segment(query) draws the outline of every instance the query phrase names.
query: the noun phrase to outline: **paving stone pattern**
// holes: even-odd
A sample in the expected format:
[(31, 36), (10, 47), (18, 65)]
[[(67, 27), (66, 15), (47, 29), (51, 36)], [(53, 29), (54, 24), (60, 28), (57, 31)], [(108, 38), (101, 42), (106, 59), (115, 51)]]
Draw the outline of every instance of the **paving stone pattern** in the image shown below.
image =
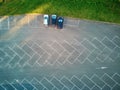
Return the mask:
[(80, 20), (65, 18), (64, 28), (61, 31), (52, 26), (46, 27), (42, 24), (43, 20), (42, 15), (19, 15), (17, 16), (8, 16), (0, 17), (0, 90), (120, 90), (120, 73), (119, 69), (120, 63), (120, 25), (113, 24), (107, 23), (90, 21), (84, 20)]

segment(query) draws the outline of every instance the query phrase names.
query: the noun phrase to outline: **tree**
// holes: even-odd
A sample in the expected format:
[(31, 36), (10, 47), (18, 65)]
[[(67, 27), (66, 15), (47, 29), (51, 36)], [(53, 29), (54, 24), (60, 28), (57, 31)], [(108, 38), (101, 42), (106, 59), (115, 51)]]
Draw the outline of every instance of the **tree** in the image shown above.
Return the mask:
[(4, 2), (7, 0), (2, 0)]

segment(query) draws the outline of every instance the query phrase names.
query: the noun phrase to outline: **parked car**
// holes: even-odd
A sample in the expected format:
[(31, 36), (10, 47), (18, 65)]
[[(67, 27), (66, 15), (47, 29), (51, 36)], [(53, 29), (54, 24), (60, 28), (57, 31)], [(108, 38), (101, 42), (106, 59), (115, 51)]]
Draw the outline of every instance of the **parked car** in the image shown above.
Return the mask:
[(46, 26), (48, 26), (49, 22), (49, 15), (45, 14), (44, 17), (43, 25), (44, 24)]
[(62, 29), (63, 27), (64, 18), (62, 17), (58, 17), (57, 20), (57, 27), (58, 29)]
[(51, 23), (52, 25), (56, 25), (57, 19), (57, 15), (53, 14), (52, 16), (51, 14)]

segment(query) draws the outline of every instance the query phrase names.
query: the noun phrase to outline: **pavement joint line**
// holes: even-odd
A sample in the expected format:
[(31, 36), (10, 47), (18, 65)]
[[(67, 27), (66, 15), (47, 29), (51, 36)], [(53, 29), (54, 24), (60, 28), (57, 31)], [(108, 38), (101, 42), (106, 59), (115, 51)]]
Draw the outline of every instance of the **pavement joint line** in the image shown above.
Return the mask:
[[(115, 47), (111, 52), (111, 54), (109, 56), (114, 52), (117, 47)], [(119, 57), (120, 53), (120, 52), (119, 52), (115, 59)], [(111, 56), (110, 58), (113, 60)], [(118, 46), (118, 48), (119, 48), (119, 47)]]
[[(84, 42), (86, 40), (88, 42), (96, 49), (97, 47), (87, 39), (85, 37)], [(90, 52), (92, 51), (88, 49)], [(94, 50), (94, 49), (93, 48), (93, 50)]]
[(28, 67), (33, 68), (32, 64), (31, 66), (28, 62), (26, 62), (26, 66), (30, 66)]
[(116, 47), (120, 48), (120, 46), (116, 44), (112, 41), (115, 46), (116, 49)]
[(119, 36), (116, 35), (112, 38), (112, 42), (115, 38), (119, 38), (120, 40)]
[[(95, 84), (85, 73), (82, 78), (85, 77), (87, 77), (88, 81), (89, 80), (94, 84), (91, 88), (95, 86)], [(87, 84), (87, 86), (88, 86), (88, 85)]]
[(118, 75), (120, 78), (120, 75), (118, 73), (114, 73), (112, 76), (112, 78), (116, 75)]
[(1, 87), (5, 89), (3, 90), (7, 90), (6, 89), (3, 85), (4, 84), (0, 84)]
[(116, 38), (120, 39), (117, 35), (115, 35), (112, 40), (113, 43), (118, 47), (120, 47), (120, 46), (115, 43), (114, 42), (115, 37)]
[(56, 43), (60, 45), (62, 48), (63, 50), (64, 48), (63, 52), (60, 53), (63, 53), (65, 51), (69, 53), (61, 44), (56, 41)]
[[(106, 60), (108, 57), (109, 59), (109, 57), (112, 52), (112, 50), (110, 54), (109, 52), (109, 55), (106, 56), (104, 60)], [(110, 50), (109, 47), (108, 49)]]
[[(104, 48), (103, 51), (100, 52), (97, 56), (97, 58), (100, 59), (98, 56), (100, 56), (106, 48)], [(103, 61), (102, 59), (103, 62), (108, 58), (111, 53), (110, 51), (109, 55), (107, 55), (104, 59)], [(107, 49), (109, 49), (111, 51), (108, 47)]]
[(115, 73), (111, 76), (113, 77), (110, 77), (115, 83), (116, 85), (116, 83), (118, 84), (120, 84), (113, 79), (114, 74), (115, 75), (118, 75), (120, 78), (120, 75), (117, 73)]
[[(73, 64), (77, 61), (80, 54), (79, 52), (79, 54), (74, 60), (72, 64)], [(74, 50), (74, 52), (75, 52), (75, 51)]]
[(96, 59), (103, 63), (105, 61), (100, 59), (101, 58), (96, 57)]
[(116, 62), (110, 57), (108, 58), (112, 61), (110, 62)]
[[(83, 83), (77, 76), (73, 75), (71, 78), (71, 80), (75, 77), (77, 80)], [(80, 89), (79, 87), (71, 81), (71, 83), (73, 83), (73, 85)], [(83, 85), (82, 88), (84, 87)]]
[[(33, 57), (34, 53), (33, 55), (28, 55), (30, 54), (26, 53), (24, 49), (23, 50), (25, 53), (26, 54), (31, 58)], [(33, 50), (33, 51), (35, 54), (36, 52), (34, 52), (34, 50), (30, 47), (26, 44), (31, 50)], [(24, 57), (24, 56), (23, 55), (23, 57)]]
[(71, 64), (74, 64), (72, 63), (71, 63), (68, 59), (74, 52), (73, 50), (72, 53), (70, 53), (67, 59), (67, 61)]
[(41, 67), (42, 67), (46, 64), (43, 63), (43, 65), (39, 63), (38, 62), (37, 60), (36, 64), (37, 64)]
[(100, 88), (96, 83), (95, 86), (94, 86), (90, 89), (95, 89), (93, 88), (97, 87), (102, 90), (101, 86)]
[[(69, 51), (65, 49), (66, 48), (62, 46), (64, 50), (65, 51), (69, 54), (71, 53)], [(63, 44), (64, 43), (64, 39), (62, 43)]]
[(50, 83), (53, 87), (52, 90), (54, 87), (54, 85), (45, 77), (43, 77), (42, 81), (41, 79), (41, 84), (46, 88), (47, 88), (42, 82), (44, 80), (45, 80)]
[(63, 62), (63, 65), (66, 63), (69, 57), (70, 53), (67, 54), (69, 54), (65, 59)]
[[(21, 85), (19, 86), (22, 86), (24, 89), (24, 87), (19, 81), (19, 79), (17, 82), (16, 80), (14, 81), (10, 84), (15, 84), (16, 81), (17, 83)], [(17, 90), (16, 87), (15, 90)]]
[[(73, 47), (75, 50), (76, 51), (79, 53), (81, 52), (77, 50), (74, 46), (70, 44), (72, 48)], [(84, 47), (79, 41), (78, 44), (79, 42), (79, 46), (83, 46)]]
[[(38, 61), (40, 60), (41, 57), (42, 59), (42, 56), (46, 53), (44, 52), (39, 58), (39, 60), (36, 61), (36, 63), (37, 63), (41, 66), (42, 66)], [(43, 64), (44, 64), (46, 60), (45, 60)]]
[(118, 84), (116, 83), (110, 88), (112, 89)]
[[(90, 88), (88, 89), (91, 90), (91, 88), (83, 82), (84, 83), (84, 87)], [(93, 87), (94, 87), (94, 86), (93, 85)]]
[[(114, 39), (111, 40), (108, 38), (116, 47), (116, 45), (112, 40)], [(113, 39), (115, 37), (114, 35)]]
[[(57, 43), (62, 49), (64, 49), (55, 39), (52, 44), (50, 45), (51, 47), (55, 44), (53, 43)], [(62, 51), (60, 54), (56, 49), (54, 50), (57, 51), (60, 55), (63, 51)]]
[[(41, 44), (40, 46), (37, 42), (33, 43), (37, 45), (37, 46), (43, 50), (44, 50), (41, 46)], [(34, 49), (33, 51), (35, 51)], [(43, 54), (44, 54), (44, 53), (43, 52)]]
[[(105, 72), (101, 78), (102, 81), (111, 88), (113, 88), (111, 86), (102, 79), (105, 75), (108, 76), (112, 81), (113, 79), (106, 73)], [(116, 85), (116, 80), (115, 83)]]
[(75, 88), (80, 89), (75, 85), (74, 85), (71, 90), (73, 90)]
[[(107, 47), (96, 37), (94, 37), (91, 41), (92, 43), (95, 39), (96, 40), (101, 44), (105, 47), (103, 48)], [(100, 49), (98, 47), (95, 48)], [(94, 46), (95, 46), (95, 45), (94, 44)]]
[[(29, 61), (27, 59), (27, 62), (26, 62), (22, 65), (20, 65), (21, 59), (24, 59), (22, 58), (26, 55), (24, 54), (25, 55), (20, 59), (19, 64), (22, 68), (23, 65), (24, 68), (25, 64)], [(30, 58), (31, 60), (31, 57)]]
[(119, 84), (115, 84), (112, 88), (111, 86), (111, 90), (113, 90), (116, 85), (117, 85)]
[(108, 86), (110, 89), (111, 90), (113, 89), (108, 85), (106, 83), (103, 88), (106, 86)]
[[(84, 84), (84, 86), (80, 89), (83, 90), (85, 87), (89, 88), (89, 90), (91, 89), (89, 87)], [(83, 81), (83, 83), (84, 83), (84, 82)]]
[[(52, 53), (54, 52), (50, 53), (42, 47), (40, 47), (44, 50), (51, 56), (51, 54), (54, 54)], [(49, 46), (45, 41), (42, 45), (47, 44), (45, 45)]]
[[(11, 47), (6, 47), (9, 48), (12, 52), (16, 53), (15, 52)], [(7, 52), (6, 54), (9, 56), (10, 56)], [(12, 55), (15, 56), (15, 55), (16, 54)]]
[[(33, 88), (34, 86), (29, 82), (31, 81), (29, 81), (25, 78), (24, 78), (21, 83), (21, 85), (24, 81), (28, 81), (26, 82), (31, 85)], [(22, 86), (26, 89), (27, 89), (24, 85)]]
[[(34, 66), (40, 58), (41, 56), (37, 54), (39, 57), (34, 63), (32, 66), (33, 68)], [(29, 62), (29, 64), (30, 64), (30, 63)]]
[(56, 62), (58, 62), (58, 60), (60, 56), (60, 54), (55, 61), (54, 65)]
[[(59, 81), (59, 83), (63, 85), (62, 89), (64, 86), (61, 82), (62, 81), (58, 80), (55, 76), (53, 76), (50, 81), (51, 83), (53, 79), (57, 79), (55, 80)], [(52, 83), (56, 89), (57, 88), (59, 90), (59, 88), (57, 87)]]
[(60, 79), (60, 80), (62, 84), (69, 89), (66, 85), (64, 85), (65, 84), (61, 81), (64, 79), (66, 79), (71, 83), (72, 83), (73, 86), (72, 85), (72, 89), (74, 87), (74, 83), (73, 83), (70, 81), (68, 77), (64, 76)]
[[(47, 45), (54, 50), (54, 53), (55, 51), (58, 55), (60, 53), (50, 45), (49, 44)], [(53, 41), (52, 44), (54, 43)]]
[[(68, 90), (69, 90), (69, 88), (65, 86), (61, 89), (63, 90), (67, 89)], [(66, 89), (64, 89), (64, 88), (65, 88)]]
[[(11, 66), (10, 62), (17, 56), (15, 56), (12, 58), (11, 59), (8, 63), (9, 64), (9, 68), (13, 68), (12, 69), (16, 67), (16, 63), (14, 66)], [(20, 58), (19, 55), (18, 57)]]
[[(15, 88), (9, 81), (5, 80), (5, 82), (7, 82), (11, 87), (12, 85), (12, 89), (13, 87), (15, 90)], [(5, 87), (5, 89), (6, 89), (6, 88)]]
[(33, 87), (34, 90), (36, 88), (29, 80), (29, 84)]
[[(107, 39), (113, 44), (116, 46), (116, 44), (111, 41), (107, 36), (105, 36), (102, 41), (106, 39)], [(107, 46), (103, 43), (105, 46), (109, 48), (108, 46)], [(115, 48), (114, 46), (113, 50)], [(111, 50), (112, 50), (112, 49), (111, 48)]]
[[(38, 44), (38, 46), (44, 50), (46, 54), (47, 53), (50, 57), (52, 55), (48, 53), (45, 49), (40, 46), (46, 44), (45, 43), (44, 41), (41, 45)], [(37, 44), (37, 43), (36, 42), (36, 44)]]
[[(93, 61), (91, 61), (88, 57), (96, 50), (93, 51), (89, 54), (87, 58), (88, 58), (88, 61), (89, 59), (91, 63), (94, 63), (98, 55), (99, 57), (99, 54), (97, 54), (97, 55)], [(102, 52), (101, 50), (100, 54)]]
[(87, 48), (82, 44), (85, 40), (85, 37), (80, 43), (78, 40), (78, 44), (79, 42), (86, 50)]
[(96, 84), (92, 79), (95, 77), (99, 78), (103, 83), (103, 79), (102, 81), (96, 74), (93, 74), (91, 78), (90, 78), (94, 83), (96, 86), (102, 89), (104, 85), (101, 87), (98, 85), (97, 86), (97, 82)]
[(34, 80), (37, 81), (39, 83), (40, 83), (39, 80), (37, 80), (34, 76), (30, 82), (31, 84)]
[[(67, 58), (65, 58), (65, 60), (61, 63), (58, 59), (57, 61), (60, 65), (64, 65), (66, 61)], [(59, 59), (65, 51), (65, 50), (59, 55)], [(67, 57), (68, 57), (68, 56), (67, 55)]]
[(120, 83), (117, 82), (113, 79), (115, 75), (119, 76), (120, 79), (120, 75), (118, 73), (114, 73), (112, 76), (112, 80), (117, 84), (120, 85)]
[(87, 59), (88, 61), (93, 64), (94, 63), (96, 58), (95, 57), (94, 61), (91, 61), (88, 57)]
[(57, 62), (58, 64), (62, 66), (63, 65), (65, 64), (63, 64), (58, 61)]
[(73, 40), (76, 40), (79, 44), (80, 45), (86, 49), (87, 49), (84, 45), (80, 44), (85, 40), (82, 40), (81, 42), (75, 39)]
[[(86, 59), (88, 59), (88, 57), (91, 53), (88, 49), (89, 53), (86, 57), (84, 61), (85, 63)], [(86, 48), (86, 50), (87, 50), (87, 49)]]
[[(25, 53), (20, 47), (18, 47), (20, 46), (15, 43), (13, 47), (14, 50), (16, 47), (23, 51)], [(13, 52), (17, 53), (15, 54), (19, 56), (19, 54), (15, 51)]]
[[(82, 64), (85, 62), (85, 58), (84, 61), (81, 62), (77, 57), (77, 61)], [(81, 54), (85, 51), (83, 50), (78, 57), (82, 55)]]
[[(8, 67), (6, 66), (10, 67), (10, 66), (9, 62), (12, 61), (12, 58), (11, 58), (4, 67)], [(5, 56), (8, 57), (10, 56)], [(13, 58), (14, 58), (14, 57), (13, 56)]]
[(48, 64), (51, 66), (56, 65), (54, 64), (58, 61), (56, 60), (52, 63), (51, 64), (48, 60)]
[(78, 51), (79, 54), (75, 59), (74, 63), (75, 62), (77, 61), (80, 54)]
[[(68, 41), (64, 40), (64, 42), (65, 42), (69, 45), (74, 49), (73, 52), (75, 49)], [(72, 53), (72, 52), (71, 51), (71, 53)]]

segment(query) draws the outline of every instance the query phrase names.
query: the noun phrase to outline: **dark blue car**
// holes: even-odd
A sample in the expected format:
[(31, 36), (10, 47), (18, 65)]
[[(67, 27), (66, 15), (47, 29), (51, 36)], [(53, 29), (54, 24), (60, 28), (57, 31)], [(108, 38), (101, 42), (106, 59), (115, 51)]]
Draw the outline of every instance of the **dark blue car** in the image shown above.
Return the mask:
[(53, 15), (55, 14), (51, 15), (51, 23), (52, 25), (56, 25), (57, 19), (57, 15)]
[(64, 18), (62, 17), (58, 17), (57, 22), (57, 27), (58, 29), (62, 29), (63, 27)]

